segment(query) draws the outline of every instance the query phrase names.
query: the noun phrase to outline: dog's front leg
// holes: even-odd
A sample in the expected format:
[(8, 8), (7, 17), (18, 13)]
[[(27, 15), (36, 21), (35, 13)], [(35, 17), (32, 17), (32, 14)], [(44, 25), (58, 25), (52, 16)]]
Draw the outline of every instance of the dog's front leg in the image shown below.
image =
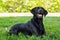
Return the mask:
[(32, 33), (35, 32), (33, 33), (37, 36), (39, 36), (38, 32), (36, 28), (34, 28)]
[(41, 25), (40, 23), (40, 35), (44, 35), (45, 33), (45, 29), (43, 24)]
[(43, 24), (42, 26), (43, 28), (43, 32), (42, 32), (45, 36), (46, 34), (45, 29)]

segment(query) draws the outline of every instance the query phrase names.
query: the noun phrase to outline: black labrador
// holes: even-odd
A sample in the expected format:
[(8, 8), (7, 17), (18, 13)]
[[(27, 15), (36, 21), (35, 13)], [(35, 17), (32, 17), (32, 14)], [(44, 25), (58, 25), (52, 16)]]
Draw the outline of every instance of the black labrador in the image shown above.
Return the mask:
[(33, 18), (29, 21), (26, 23), (22, 23), (13, 25), (9, 31), (10, 36), (12, 34), (18, 35), (21, 31), (24, 35), (30, 35), (31, 36), (33, 34), (37, 36), (40, 36), (45, 34), (45, 31), (43, 21), (43, 16), (46, 16), (48, 12), (42, 7), (34, 7), (31, 11), (32, 15), (33, 13)]

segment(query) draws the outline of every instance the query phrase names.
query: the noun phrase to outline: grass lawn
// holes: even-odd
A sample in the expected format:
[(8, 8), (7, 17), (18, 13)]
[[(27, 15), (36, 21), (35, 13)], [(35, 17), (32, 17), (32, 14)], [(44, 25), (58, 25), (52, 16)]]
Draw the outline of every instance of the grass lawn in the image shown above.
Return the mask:
[(5, 27), (8, 26), (9, 30), (11, 26), (17, 23), (23, 23), (24, 21), (24, 23), (31, 19), (33, 17), (0, 17), (0, 40), (60, 40), (60, 17), (46, 17), (44, 18), (44, 22), (46, 33), (47, 35), (42, 38), (41, 37), (37, 37), (33, 35), (34, 36), (28, 36), (28, 38), (27, 38), (21, 33), (20, 32), (19, 37), (15, 35), (9, 36), (7, 32), (5, 31)]

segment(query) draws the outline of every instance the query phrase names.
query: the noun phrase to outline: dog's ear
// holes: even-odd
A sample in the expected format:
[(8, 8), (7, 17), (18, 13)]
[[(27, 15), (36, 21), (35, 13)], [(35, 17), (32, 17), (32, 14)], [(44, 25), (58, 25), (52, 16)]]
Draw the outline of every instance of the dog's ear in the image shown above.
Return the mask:
[(42, 15), (46, 16), (48, 14), (47, 10), (44, 9), (44, 14)]
[(35, 9), (34, 8), (29, 11), (34, 15), (35, 13)]

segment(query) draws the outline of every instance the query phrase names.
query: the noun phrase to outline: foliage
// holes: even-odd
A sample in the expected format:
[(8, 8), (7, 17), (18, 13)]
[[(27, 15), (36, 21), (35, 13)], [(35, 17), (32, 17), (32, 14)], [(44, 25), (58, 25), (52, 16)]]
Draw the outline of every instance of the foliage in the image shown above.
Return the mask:
[(41, 6), (45, 8), (48, 12), (60, 12), (60, 0), (4, 0), (6, 1), (0, 0), (0, 12), (29, 12), (33, 7), (37, 6)]

